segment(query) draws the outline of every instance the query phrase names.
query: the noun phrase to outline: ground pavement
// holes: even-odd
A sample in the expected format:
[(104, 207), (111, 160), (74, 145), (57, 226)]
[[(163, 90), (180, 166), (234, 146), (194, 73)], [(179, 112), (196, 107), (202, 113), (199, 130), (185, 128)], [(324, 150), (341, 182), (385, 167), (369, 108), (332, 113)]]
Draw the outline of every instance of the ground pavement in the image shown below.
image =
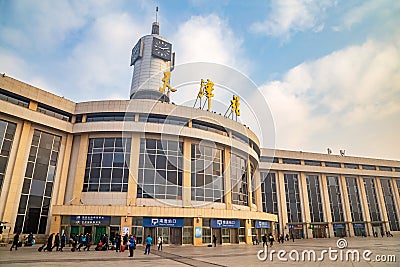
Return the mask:
[[(165, 246), (162, 252), (157, 251), (153, 245), (151, 255), (143, 255), (144, 248), (140, 246), (136, 250), (133, 258), (128, 258), (129, 252), (119, 253), (112, 251), (99, 252), (92, 250), (88, 252), (71, 252), (67, 246), (64, 252), (37, 252), (39, 245), (19, 248), (18, 251), (9, 251), (10, 246), (0, 248), (0, 266), (95, 266), (113, 264), (120, 266), (197, 266), (201, 267), (236, 266), (325, 266), (339, 266), (343, 267), (352, 266), (400, 266), (400, 237), (369, 238), (348, 238), (337, 245), (338, 238), (322, 239), (314, 239), (289, 241), (282, 244), (274, 243), (273, 247), (267, 249), (268, 258), (264, 261), (257, 258), (258, 251), (263, 250), (259, 257), (263, 259), (265, 249), (260, 245), (229, 245), (219, 246), (215, 248), (186, 246)], [(283, 250), (279, 255), (286, 262), (278, 259), (278, 252), (272, 253), (272, 263), (269, 258), (272, 250), (278, 251)], [(393, 262), (378, 263), (377, 259), (385, 259)], [(315, 253), (315, 261), (308, 260), (308, 255), (313, 259), (312, 249)], [(321, 253), (324, 249), (328, 251), (323, 254), (323, 260), (319, 262), (318, 258), (322, 258)], [(360, 261), (353, 261), (357, 259), (357, 252), (360, 257)], [(295, 261), (298, 253), (299, 261)], [(303, 253), (305, 261), (301, 260)], [(331, 254), (328, 253), (331, 246)], [(342, 260), (339, 259), (342, 252)], [(346, 262), (346, 254), (348, 259)]]

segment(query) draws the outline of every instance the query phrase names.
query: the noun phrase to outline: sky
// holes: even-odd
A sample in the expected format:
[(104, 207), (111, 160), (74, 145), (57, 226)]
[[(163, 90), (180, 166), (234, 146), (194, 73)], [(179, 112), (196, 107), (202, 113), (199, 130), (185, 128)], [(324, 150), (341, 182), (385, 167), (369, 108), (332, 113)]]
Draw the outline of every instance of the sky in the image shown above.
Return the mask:
[(275, 146), (280, 149), (324, 153), (330, 148), (334, 154), (339, 154), (340, 149), (346, 150), (346, 155), (400, 160), (400, 43), (400, 1), (386, 0), (351, 0), (324, 1), (302, 0), (242, 1), (226, 0), (152, 1), (140, 0), (134, 1), (108, 0), (67, 1), (0, 0), (0, 72), (27, 83), (77, 102), (94, 100), (128, 99), (133, 68), (129, 66), (131, 49), (140, 37), (150, 33), (152, 23), (155, 19), (155, 6), (159, 6), (160, 34), (173, 43), (173, 49), (177, 55), (177, 64), (202, 61), (223, 64), (239, 71), (251, 79), (265, 98), (273, 116), (275, 127)]

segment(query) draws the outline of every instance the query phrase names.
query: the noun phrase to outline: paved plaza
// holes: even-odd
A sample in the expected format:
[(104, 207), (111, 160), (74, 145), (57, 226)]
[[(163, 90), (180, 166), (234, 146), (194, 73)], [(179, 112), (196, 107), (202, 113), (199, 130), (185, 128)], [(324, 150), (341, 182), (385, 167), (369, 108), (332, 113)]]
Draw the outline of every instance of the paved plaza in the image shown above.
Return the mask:
[[(115, 264), (119, 266), (191, 266), (285, 266), (339, 266), (343, 267), (352, 266), (400, 266), (400, 237), (389, 238), (347, 238), (347, 248), (343, 248), (343, 261), (338, 260), (334, 261), (329, 259), (327, 252), (323, 261), (310, 262), (301, 260), (301, 253), (305, 250), (316, 250), (316, 258), (320, 257), (322, 250), (332, 248), (340, 251), (337, 246), (337, 238), (299, 240), (286, 242), (282, 245), (275, 243), (273, 247), (268, 249), (270, 253), (272, 249), (288, 251), (281, 257), (289, 260), (285, 262), (279, 261), (276, 253), (273, 254), (273, 261), (260, 261), (257, 256), (257, 252), (262, 249), (262, 246), (244, 245), (231, 245), (217, 246), (216, 248), (187, 246), (179, 247), (164, 246), (163, 252), (154, 251), (149, 255), (143, 255), (144, 247), (138, 246), (133, 259), (128, 257), (129, 252), (119, 253), (113, 251), (99, 252), (95, 251), (83, 252), (73, 252), (67, 247), (64, 252), (37, 252), (38, 244), (33, 247), (23, 247), (16, 251), (9, 252), (9, 247), (0, 247), (0, 265), (9, 266), (88, 266), (97, 266), (101, 263), (106, 265)], [(345, 261), (346, 250), (358, 250), (360, 257), (360, 262)], [(390, 254), (396, 257), (397, 262), (379, 263), (375, 261), (377, 255), (384, 255), (388, 259)], [(300, 262), (295, 262), (289, 258), (289, 253), (294, 250), (299, 252)], [(368, 263), (362, 259), (362, 255), (365, 250), (371, 250), (372, 254), (365, 256), (372, 260)], [(292, 252), (291, 256), (295, 258), (296, 254)], [(350, 252), (349, 258), (353, 257)]]

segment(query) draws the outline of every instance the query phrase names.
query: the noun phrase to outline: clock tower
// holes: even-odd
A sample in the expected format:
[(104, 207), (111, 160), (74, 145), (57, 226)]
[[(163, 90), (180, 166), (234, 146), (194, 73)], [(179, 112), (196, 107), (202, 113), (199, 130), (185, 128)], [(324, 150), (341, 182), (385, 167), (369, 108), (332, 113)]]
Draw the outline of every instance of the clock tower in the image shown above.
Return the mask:
[(130, 65), (134, 67), (130, 95), (130, 99), (144, 99), (157, 100), (169, 102), (168, 96), (158, 90), (162, 85), (163, 72), (172, 70), (174, 63), (174, 53), (172, 53), (172, 44), (168, 42), (169, 41), (159, 35), (159, 24), (157, 20), (157, 12), (156, 15), (156, 21), (152, 25), (152, 31), (150, 35), (142, 36), (132, 50), (131, 61)]

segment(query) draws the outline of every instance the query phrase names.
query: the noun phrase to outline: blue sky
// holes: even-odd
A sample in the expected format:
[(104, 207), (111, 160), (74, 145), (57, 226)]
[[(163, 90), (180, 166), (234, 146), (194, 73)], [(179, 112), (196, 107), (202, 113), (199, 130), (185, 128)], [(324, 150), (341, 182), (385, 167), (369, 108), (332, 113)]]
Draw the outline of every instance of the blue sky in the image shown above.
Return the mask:
[(77, 102), (104, 99), (126, 99), (129, 95), (132, 69), (129, 65), (130, 51), (140, 36), (148, 34), (155, 18), (154, 9), (158, 4), (161, 34), (173, 43), (178, 63), (202, 61), (221, 63), (232, 67), (244, 73), (254, 81), (267, 100), (275, 120), (277, 148), (324, 153), (329, 146), (336, 153), (345, 148), (348, 155), (400, 159), (400, 143), (398, 139), (400, 128), (400, 21), (400, 2), (388, 0), (336, 1), (287, 0), (275, 1), (209, 1), (205, 0), (179, 1), (60, 1), (0, 0), (0, 72)]

